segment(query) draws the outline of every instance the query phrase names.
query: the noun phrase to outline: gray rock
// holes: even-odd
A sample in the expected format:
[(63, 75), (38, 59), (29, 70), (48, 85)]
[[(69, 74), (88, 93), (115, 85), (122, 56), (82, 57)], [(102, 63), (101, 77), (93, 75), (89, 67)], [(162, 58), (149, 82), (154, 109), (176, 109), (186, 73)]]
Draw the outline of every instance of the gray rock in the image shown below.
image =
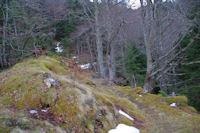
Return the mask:
[(54, 88), (58, 88), (62, 85), (61, 84), (58, 80), (55, 80), (50, 74), (46, 74), (46, 72), (43, 76), (44, 82), (47, 86), (49, 88), (52, 86), (56, 87)]

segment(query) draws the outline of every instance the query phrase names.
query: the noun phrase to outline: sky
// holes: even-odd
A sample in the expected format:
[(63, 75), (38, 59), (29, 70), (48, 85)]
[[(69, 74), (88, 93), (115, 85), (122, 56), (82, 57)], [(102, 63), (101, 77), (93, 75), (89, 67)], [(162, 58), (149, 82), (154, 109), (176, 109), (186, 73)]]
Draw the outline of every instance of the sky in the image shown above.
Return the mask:
[[(140, 0), (125, 0), (128, 4), (129, 2), (129, 6), (131, 6), (133, 8), (139, 8), (140, 6)], [(118, 0), (118, 2), (122, 1), (124, 0)], [(93, 2), (93, 0), (89, 0), (92, 2)], [(100, 1), (102, 0), (97, 0)]]
[[(140, 0), (125, 0), (128, 4), (129, 2), (128, 7), (131, 7), (132, 9), (136, 9), (140, 7)], [(93, 2), (93, 0), (89, 0), (92, 2)], [(118, 0), (119, 2), (123, 0)], [(166, 0), (163, 0), (164, 3)], [(98, 0), (100, 1), (102, 0)], [(153, 1), (155, 0), (151, 0)], [(144, 1), (145, 1), (146, 0), (144, 0)]]
[(128, 3), (130, 4), (128, 5), (132, 7), (130, 8), (136, 9), (140, 7), (140, 0), (126, 0), (127, 2)]
[[(136, 9), (140, 7), (140, 0), (124, 0), (128, 3), (130, 4), (128, 5), (132, 7), (130, 8)], [(162, 0), (164, 2), (167, 0)], [(152, 0), (153, 2), (155, 1), (153, 0)], [(117, 0), (120, 1), (122, 0)], [(146, 0), (144, 0), (144, 1), (145, 1)]]

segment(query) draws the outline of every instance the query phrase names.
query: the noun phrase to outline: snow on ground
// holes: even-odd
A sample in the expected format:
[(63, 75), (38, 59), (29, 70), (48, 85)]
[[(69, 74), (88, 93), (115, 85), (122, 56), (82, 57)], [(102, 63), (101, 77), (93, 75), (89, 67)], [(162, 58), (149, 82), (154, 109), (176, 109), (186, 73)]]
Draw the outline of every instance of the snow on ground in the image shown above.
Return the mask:
[(119, 109), (119, 113), (124, 116), (133, 121), (134, 121), (134, 119), (126, 113), (124, 111), (120, 110)]
[(40, 111), (47, 113), (45, 112), (49, 112), (47, 110), (43, 109)]
[(63, 52), (63, 49), (61, 45), (60, 47), (60, 42), (57, 42), (56, 44), (56, 48), (55, 49), (57, 53), (59, 53)]
[(136, 128), (132, 126), (128, 126), (124, 124), (120, 124), (114, 129), (112, 129), (107, 132), (110, 133), (140, 133), (139, 129)]
[(59, 46), (61, 43), (62, 42), (57, 42), (56, 45), (58, 48)]
[(83, 69), (89, 69), (90, 65), (90, 63), (86, 64), (80, 65), (80, 68)]
[(32, 114), (36, 114), (39, 113), (35, 110), (30, 110), (29, 113)]
[(169, 105), (172, 107), (176, 107), (176, 103), (173, 103)]
[(63, 52), (63, 51), (62, 47), (57, 46), (56, 48), (55, 48), (57, 53), (59, 53)]
[(74, 59), (75, 59), (79, 58), (76, 56), (71, 57)]

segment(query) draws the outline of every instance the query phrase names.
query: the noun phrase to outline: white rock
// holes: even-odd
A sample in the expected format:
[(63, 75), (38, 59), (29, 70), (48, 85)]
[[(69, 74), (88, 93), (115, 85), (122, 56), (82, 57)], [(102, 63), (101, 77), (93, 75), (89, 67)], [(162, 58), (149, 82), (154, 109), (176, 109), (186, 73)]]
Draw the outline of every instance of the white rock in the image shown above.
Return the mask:
[(30, 110), (29, 113), (32, 114), (36, 114), (39, 113), (35, 110)]
[(47, 80), (44, 80), (44, 82), (47, 86), (49, 89), (51, 87), (51, 83)]
[(48, 78), (44, 80), (44, 82), (47, 86), (49, 89), (51, 87), (51, 83), (54, 82), (55, 82), (55, 80), (51, 78)]
[(120, 124), (114, 129), (112, 129), (107, 132), (110, 133), (140, 133), (139, 129), (136, 128), (132, 126), (128, 126), (124, 124)]
[(47, 111), (48, 113), (48, 110), (42, 109), (41, 111), (46, 113)]
[(176, 103), (173, 103), (169, 105), (172, 107), (176, 107)]
[(124, 111), (120, 110), (119, 109), (119, 113), (124, 116), (133, 121), (134, 121), (134, 119), (126, 113)]

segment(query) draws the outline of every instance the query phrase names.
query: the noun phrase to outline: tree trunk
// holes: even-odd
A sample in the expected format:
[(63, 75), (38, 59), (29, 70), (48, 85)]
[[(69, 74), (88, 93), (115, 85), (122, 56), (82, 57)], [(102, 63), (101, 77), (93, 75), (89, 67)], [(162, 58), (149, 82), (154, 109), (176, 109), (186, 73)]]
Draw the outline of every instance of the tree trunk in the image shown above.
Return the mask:
[(131, 85), (134, 86), (135, 89), (137, 87), (137, 83), (135, 77), (135, 75), (133, 73), (132, 76)]
[[(150, 41), (147, 34), (147, 25), (145, 20), (146, 14), (148, 12), (149, 14), (149, 11), (148, 11), (144, 11), (146, 10), (143, 4), (143, 0), (140, 0), (142, 11), (141, 15), (142, 19), (143, 34), (145, 47), (146, 54), (147, 60), (147, 67), (145, 80), (144, 85), (144, 87), (143, 87), (146, 92), (151, 92), (153, 88), (152, 87), (152, 79), (151, 75), (152, 69), (153, 65), (152, 67), (153, 62), (152, 61), (151, 48)], [(148, 16), (152, 17), (154, 16), (150, 15)], [(151, 2), (147, 1), (148, 3), (148, 4)], [(146, 8), (149, 9), (151, 8)], [(147, 5), (149, 6), (151, 5)]]
[(8, 19), (8, 0), (6, 0), (5, 6), (6, 10), (6, 14), (4, 15), (3, 30), (2, 47), (3, 46), (2, 56), (3, 60), (3, 66), (6, 66), (7, 65), (6, 56), (6, 45), (5, 47), (6, 39), (6, 31)]
[[(145, 45), (147, 60), (147, 65), (146, 74), (145, 78), (144, 87), (143, 87), (145, 91), (150, 92), (151, 92), (153, 88), (152, 87), (152, 80), (153, 80), (151, 76), (152, 68), (152, 58), (151, 54), (150, 45), (146, 39), (145, 40)], [(145, 37), (145, 32), (144, 34), (144, 39)]]
[(95, 27), (96, 37), (97, 53), (97, 59), (99, 66), (99, 70), (102, 78), (106, 78), (105, 69), (103, 55), (103, 48), (102, 39), (102, 35), (100, 30), (99, 17), (98, 1), (97, 0), (93, 1), (95, 2)]
[(3, 63), (1, 51), (2, 50), (0, 46), (0, 67), (3, 68)]
[(108, 57), (108, 64), (109, 76), (109, 80), (114, 80), (116, 76), (116, 70), (115, 55), (115, 49), (113, 48), (115, 48), (113, 44), (111, 44), (110, 49), (110, 55)]
[(90, 62), (95, 71), (97, 71), (96, 66), (94, 63), (95, 62), (93, 53), (92, 52), (91, 45), (90, 47), (89, 36), (86, 40), (87, 45), (89, 50), (90, 56)]

